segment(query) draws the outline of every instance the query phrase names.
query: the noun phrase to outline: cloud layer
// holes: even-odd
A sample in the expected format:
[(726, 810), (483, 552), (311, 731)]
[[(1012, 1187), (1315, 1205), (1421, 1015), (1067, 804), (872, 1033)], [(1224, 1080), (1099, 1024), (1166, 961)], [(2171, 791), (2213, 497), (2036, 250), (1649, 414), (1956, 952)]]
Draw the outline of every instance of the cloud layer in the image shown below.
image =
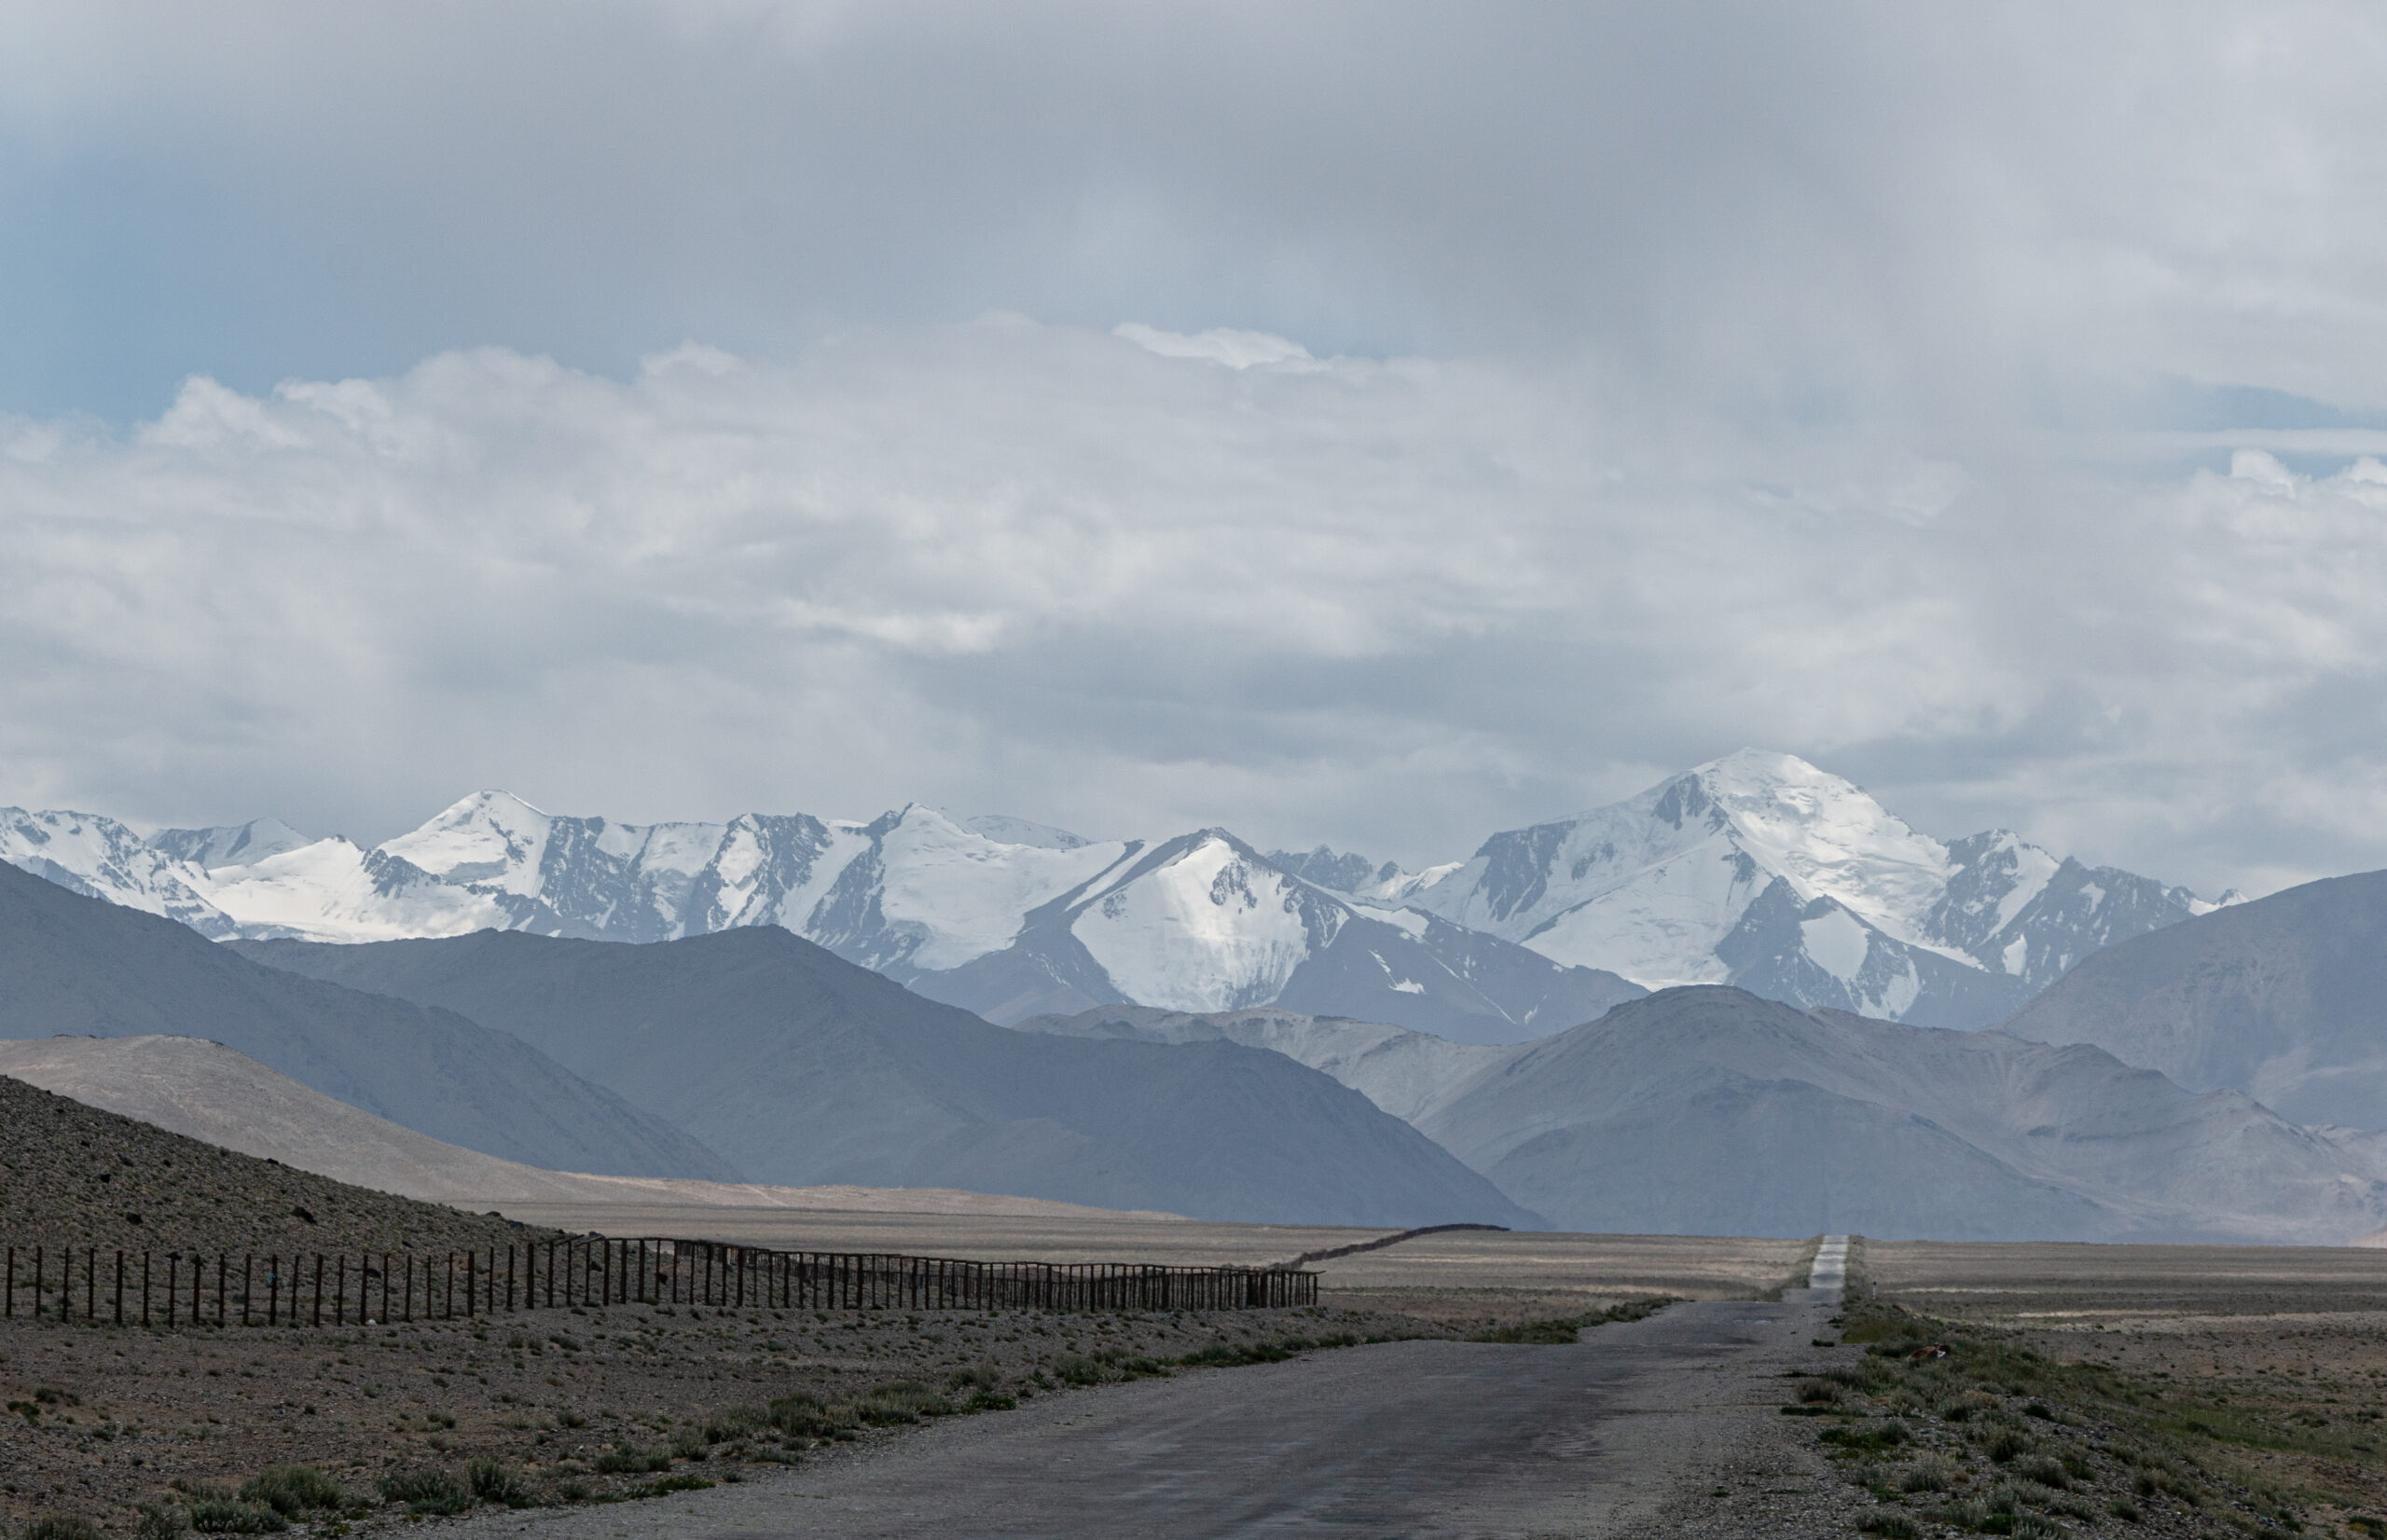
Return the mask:
[(2387, 859), (2387, 792), (2379, 775), (2387, 471), (2362, 457), (2316, 480), (2249, 447), (2227, 470), (1978, 472), (1848, 432), (1774, 439), (1652, 432), (1595, 376), (1558, 368), (1315, 358), (1266, 338), (1104, 333), (999, 317), (965, 326), (847, 332), (778, 365), (683, 347), (616, 382), (503, 350), (442, 354), (394, 378), (290, 384), (259, 397), (194, 379), (161, 418), (123, 438), (20, 419), (0, 447), (0, 531), (12, 598), (0, 616), (0, 801), (80, 804), (167, 821), (277, 813), (309, 828), (385, 835), (475, 786), (504, 785), (554, 808), (643, 819), (767, 809), (863, 816), (908, 797), (1123, 834), (1225, 822), (1262, 841), (1325, 840), (1410, 859), (1460, 856), (1486, 831), (1584, 806), (1745, 742), (1787, 748), (1847, 772), (1943, 835), (1992, 822), (2179, 880), (2255, 886)]
[(231, 3), (192, 8), (96, 0), (9, 7), (0, 34), (0, 274), (16, 313), (0, 368), (0, 409), (90, 408), (117, 422), (154, 415), (189, 373), (259, 391), (283, 378), (393, 374), (449, 348), (504, 344), (626, 378), (638, 358), (687, 338), (780, 361), (842, 325), (954, 324), (996, 309), (1078, 325), (1264, 330), (1326, 352), (1600, 359), (1650, 401), (1793, 419), (1893, 419), (1944, 441), (2020, 414), (2101, 412), (2152, 376), (2256, 385), (2369, 410), (2387, 406), (2386, 13), (2363, 5), (2164, 0), (2081, 8), (2041, 0), (1987, 8), (1705, 0), (1660, 7), (1351, 4), (1120, 7), (693, 0), (613, 6)]
[(188, 821), (276, 812), (310, 828), (386, 834), (476, 785), (642, 819), (786, 807), (857, 815), (909, 796), (1119, 833), (1225, 821), (1261, 841), (1330, 841), (1410, 860), (1459, 855), (1484, 831), (1584, 806), (1743, 743), (1791, 749), (1861, 779), (1935, 833), (2008, 822), (2049, 843), (2214, 889), (2387, 863), (2380, 461), (2387, 442), (2387, 11), (2340, 4), (1499, 6), (784, 3), (0, 5), (0, 798)]

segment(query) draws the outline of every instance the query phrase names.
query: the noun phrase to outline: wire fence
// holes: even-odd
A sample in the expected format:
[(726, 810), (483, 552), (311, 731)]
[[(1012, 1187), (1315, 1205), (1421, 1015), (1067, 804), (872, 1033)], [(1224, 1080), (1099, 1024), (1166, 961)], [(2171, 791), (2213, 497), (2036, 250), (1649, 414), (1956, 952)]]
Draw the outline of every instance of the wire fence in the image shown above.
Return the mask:
[(408, 1249), (373, 1253), (163, 1253), (85, 1247), (8, 1246), (0, 1283), (0, 1315), (150, 1327), (317, 1326), (463, 1319), (538, 1310), (620, 1304), (690, 1305), (712, 1308), (1114, 1311), (1281, 1309), (1317, 1304), (1318, 1274), (1293, 1269), (985, 1261), (885, 1254), (794, 1252), (679, 1239), (585, 1237), (422, 1256)]

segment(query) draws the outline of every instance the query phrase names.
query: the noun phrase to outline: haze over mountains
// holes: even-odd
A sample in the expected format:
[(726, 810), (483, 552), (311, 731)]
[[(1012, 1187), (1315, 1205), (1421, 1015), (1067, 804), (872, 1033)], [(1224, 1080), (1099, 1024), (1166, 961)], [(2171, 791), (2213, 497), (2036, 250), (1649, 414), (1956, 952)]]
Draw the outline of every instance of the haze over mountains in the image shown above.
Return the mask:
[(2013, 1017), (2007, 1028), (2020, 1036), (2055, 1042), (2091, 1042), (2131, 1062), (2159, 1069), (2187, 1087), (2241, 1091), (2297, 1121), (2372, 1130), (2387, 1127), (2387, 873), (2369, 873), (2311, 883), (2126, 942), (2090, 958)]
[(735, 1179), (735, 1168), (679, 1128), (583, 1079), (517, 1038), (447, 1011), (338, 987), (259, 966), (175, 923), (71, 893), (13, 868), (0, 866), (0, 1038), (46, 1038), (63, 1033), (108, 1038), (172, 1034), (214, 1038), (328, 1096), (449, 1143), (536, 1166), (606, 1174)]
[(482, 1209), (489, 1203), (635, 1203), (1031, 1216), (1115, 1214), (1045, 1200), (942, 1189), (883, 1189), (836, 1187), (786, 1188), (682, 1178), (605, 1176), (548, 1171), (446, 1144), (324, 1095), (218, 1043), (195, 1038), (154, 1035), (130, 1038), (60, 1037), (0, 1041), (0, 1076), (216, 1146), (378, 1191)]
[[(2324, 884), (2181, 922), (2099, 955), (2048, 996), (2086, 1033), (2113, 1019), (2201, 1023), (2178, 1065), (2191, 1087), (2090, 1046), (1915, 1026), (1773, 1002), (1728, 986), (1675, 987), (1528, 1042), (1486, 1045), (1272, 1005), (1201, 1013), (1116, 1003), (999, 1028), (767, 923), (635, 945), (489, 929), (451, 938), (358, 943), (205, 940), (188, 926), (94, 901), (11, 870), (0, 873), (0, 1033), (192, 1034), (221, 1038), (343, 1102), (451, 1144), (509, 1157), (562, 1126), (631, 1141), (647, 1172), (811, 1184), (952, 1188), (1210, 1217), (1402, 1225), (1454, 1219), (1663, 1232), (1855, 1230), (1875, 1235), (2343, 1242), (2387, 1225), (2387, 1134), (2297, 1126), (2219, 1080), (2343, 1090), (2339, 1111), (2366, 1112), (2378, 1067), (2361, 1018), (2344, 1031), (2315, 1020), (2373, 997), (2387, 914), (2379, 878)], [(1217, 873), (1273, 873), (1295, 918), (1315, 886), (1207, 836), (1141, 856), (1160, 871), (1206, 849)], [(435, 1174), (462, 1155), (423, 1155), (386, 1128), (366, 1143)], [(586, 1132), (527, 1163), (586, 1170)], [(192, 831), (193, 846), (236, 852), (243, 835)], [(2244, 1038), (2251, 979), (2270, 1037)], [(297, 1095), (251, 1087), (262, 1120)], [(2201, 1014), (2132, 1002), (2211, 997)], [(1227, 883), (1224, 918), (1249, 916)], [(57, 1061), (58, 1043), (14, 1051)], [(1114, 891), (1148, 875), (1130, 861)]]
[(1081, 1042), (1013, 1031), (923, 997), (773, 926), (636, 946), (489, 931), (448, 940), (339, 945), (278, 941), (230, 945), (274, 967), (460, 1012), (515, 1035), (717, 1148), (752, 1180), (787, 1185), (956, 1187), (1217, 1218), (1350, 1224), (1423, 1224), (1460, 1220), (1540, 1224), (1431, 1141), (1325, 1075), (1284, 1056), (1225, 1043)]
[(1505, 1047), (1453, 1044), (1398, 1029), (1265, 1011), (1203, 1015), (1112, 1009), (1024, 1023), (1024, 1029), (1085, 1037), (1190, 1042), (1212, 1038), (1274, 1047), (1361, 1090), (1563, 1229), (1633, 1232), (1773, 1233), (1850, 1231), (1886, 1237), (2339, 1243), (2371, 1232), (2387, 1217), (2387, 1185), (2376, 1144), (2297, 1127), (2235, 1092), (2198, 1094), (2092, 1047), (2027, 1043), (2000, 1032), (1923, 1028), (1817, 1009), (1802, 1012), (1732, 988), (1690, 985), (1619, 1007), (1603, 1019), (1532, 1043)]
[(308, 841), (274, 821), (143, 835), (98, 815), (0, 809), (0, 857), (67, 886), (179, 920), (208, 936), (353, 942), (453, 935), (489, 928), (642, 943), (766, 924), (789, 929), (927, 995), (1001, 1021), (1127, 1003), (1197, 1013), (1266, 1006), (1386, 1023), (1477, 1042), (1520, 1041), (1585, 1021), (1652, 986), (1724, 982), (1787, 1001), (1935, 1025), (1988, 1025), (2098, 948), (2210, 911), (2215, 903), (2143, 877), (2061, 858), (1998, 830), (1945, 844), (1913, 831), (1856, 787), (1791, 756), (1747, 750), (1689, 771), (1616, 806), (1489, 837), (1470, 859), (1414, 873), (1329, 850), (1262, 855), (1223, 829), (1161, 840), (1096, 841), (1012, 818), (955, 818), (915, 804), (862, 824), (796, 814), (645, 826), (547, 815), (503, 792), (476, 793), (412, 832), (367, 850), (340, 838)]
[[(1540, 1222), (1427, 1138), (1326, 1076), (1282, 1056), (1223, 1044), (1083, 1043), (1017, 1033), (922, 997), (773, 926), (636, 947), (490, 931), (452, 940), (352, 946), (207, 942), (184, 926), (71, 893), (17, 870), (0, 870), (0, 1037), (212, 1038), (328, 1096), (442, 1142), (555, 1170), (725, 1180), (954, 1188), (1208, 1217), (1400, 1226), (1458, 1219), (1532, 1225)], [(311, 965), (387, 986), (371, 993), (291, 970)], [(239, 948), (273, 956), (279, 969), (249, 960)], [(447, 1008), (444, 997), (470, 1003), (476, 1020)]]

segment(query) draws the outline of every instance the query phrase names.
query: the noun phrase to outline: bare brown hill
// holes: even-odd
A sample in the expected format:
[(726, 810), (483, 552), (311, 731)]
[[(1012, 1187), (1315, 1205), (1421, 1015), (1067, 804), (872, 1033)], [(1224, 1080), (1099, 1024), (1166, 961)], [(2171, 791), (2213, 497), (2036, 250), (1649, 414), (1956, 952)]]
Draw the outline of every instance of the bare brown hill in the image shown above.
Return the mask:
[(1134, 1215), (1043, 1200), (938, 1189), (793, 1188), (548, 1171), (442, 1143), (318, 1093), (219, 1043), (192, 1038), (155, 1035), (125, 1038), (57, 1037), (32, 1040), (0, 1040), (0, 1073), (83, 1103), (214, 1145), (360, 1187), (472, 1210), (567, 1204), (589, 1208), (594, 1229), (620, 1230), (607, 1205), (963, 1214), (1152, 1220), (1172, 1217), (1149, 1213)]
[(504, 1219), (375, 1191), (204, 1143), (0, 1076), (0, 1244), (116, 1248), (138, 1252), (329, 1252), (411, 1248), (435, 1253), (521, 1243), (531, 1231)]

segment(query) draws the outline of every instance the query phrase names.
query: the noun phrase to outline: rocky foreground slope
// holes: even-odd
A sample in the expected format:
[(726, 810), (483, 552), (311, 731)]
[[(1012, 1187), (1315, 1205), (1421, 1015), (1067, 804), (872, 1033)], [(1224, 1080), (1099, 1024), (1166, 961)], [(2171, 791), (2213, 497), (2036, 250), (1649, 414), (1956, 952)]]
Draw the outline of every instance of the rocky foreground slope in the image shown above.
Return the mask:
[(86, 1246), (138, 1252), (329, 1252), (412, 1248), (426, 1254), (522, 1244), (526, 1231), (507, 1221), (345, 1184), (325, 1176), (211, 1145), (0, 1076), (0, 1244), (18, 1246), (23, 1278), (31, 1279), (31, 1247)]

